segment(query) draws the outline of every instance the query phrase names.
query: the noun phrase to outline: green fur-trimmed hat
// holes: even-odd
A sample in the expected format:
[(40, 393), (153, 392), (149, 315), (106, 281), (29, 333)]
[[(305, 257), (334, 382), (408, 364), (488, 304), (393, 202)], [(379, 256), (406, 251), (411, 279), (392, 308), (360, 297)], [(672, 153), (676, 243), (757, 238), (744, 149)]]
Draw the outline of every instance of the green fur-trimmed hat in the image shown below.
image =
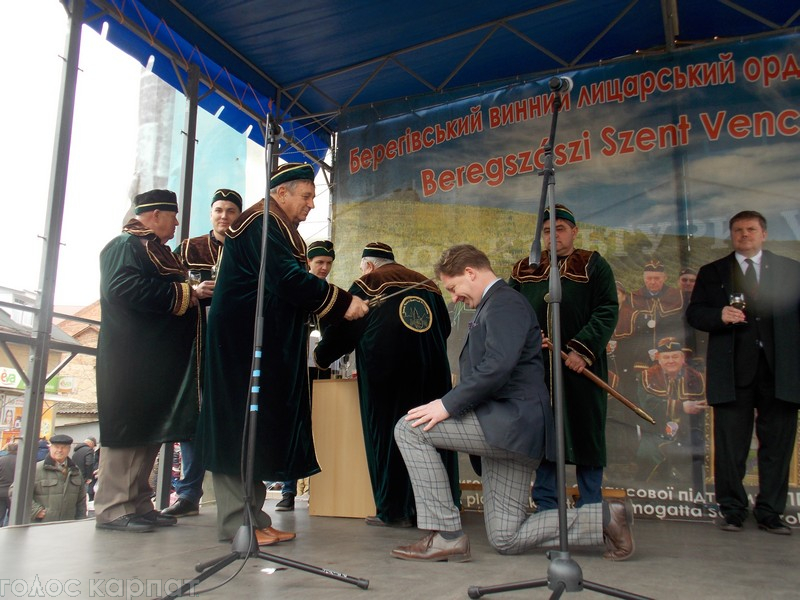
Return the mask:
[(665, 272), (665, 266), (660, 261), (656, 259), (652, 259), (644, 265), (643, 272)]
[[(576, 225), (576, 221), (574, 215), (570, 209), (565, 206), (561, 204), (555, 204), (556, 219), (562, 219), (566, 220), (570, 222), (574, 225)], [(543, 214), (543, 222), (550, 220), (549, 208), (546, 208)]]
[(228, 201), (234, 203), (239, 209), (241, 211), (243, 207), (243, 203), (242, 198), (238, 192), (230, 189), (221, 188), (215, 191), (211, 201), (212, 206), (216, 201)]
[(395, 260), (395, 258), (391, 247), (387, 244), (379, 242), (373, 242), (368, 244), (367, 244), (362, 252), (362, 258), (373, 257), (378, 258), (382, 258), (390, 260)]
[(326, 256), (335, 260), (335, 251), (333, 242), (326, 240), (312, 242), (307, 249), (307, 259), (310, 260), (319, 256)]
[(304, 179), (313, 182), (314, 178), (314, 170), (310, 165), (303, 163), (287, 163), (279, 166), (273, 173), (270, 179), (270, 188), (273, 189), (282, 184), (290, 181)]
[(674, 352), (683, 350), (683, 344), (674, 337), (666, 337), (659, 340), (657, 347), (658, 352)]
[(143, 213), (156, 210), (160, 210), (178, 212), (177, 197), (175, 193), (169, 190), (159, 189), (154, 189), (137, 195), (133, 201), (135, 214), (139, 215)]

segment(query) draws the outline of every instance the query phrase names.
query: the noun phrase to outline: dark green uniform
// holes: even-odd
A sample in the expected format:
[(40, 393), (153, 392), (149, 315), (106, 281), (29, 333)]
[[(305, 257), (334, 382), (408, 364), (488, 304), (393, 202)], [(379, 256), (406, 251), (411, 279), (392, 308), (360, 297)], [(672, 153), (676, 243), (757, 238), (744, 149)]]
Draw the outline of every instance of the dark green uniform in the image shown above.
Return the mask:
[(194, 434), (199, 406), (199, 388), (196, 347), (199, 323), (199, 308), (189, 308), (190, 291), (186, 279), (186, 271), (169, 248), (137, 220), (133, 219), (125, 226), (122, 234), (110, 242), (101, 253), (101, 327), (98, 343), (97, 372), (97, 393), (101, 441), (107, 447), (134, 447), (189, 439)]
[[(303, 478), (320, 471), (313, 446), (307, 370), (308, 318), (310, 313), (341, 320), (350, 304), (351, 295), (309, 273), (306, 262), (306, 247), (296, 228), (274, 201), (270, 201), (263, 312), (261, 373), (254, 473), (256, 481), (281, 481)], [(197, 448), (207, 469), (215, 473), (238, 476), (241, 471), (242, 442), (246, 415), (249, 411), (254, 329), (258, 277), (261, 257), (264, 205), (263, 200), (244, 211), (228, 231), (208, 319), (203, 406), (198, 427)]]
[[(574, 349), (589, 363), (589, 369), (602, 380), (607, 381), (607, 367), (606, 346), (617, 323), (618, 307), (614, 275), (608, 263), (596, 252), (577, 249), (561, 264), (562, 301), (561, 305), (561, 339), (567, 353)], [(582, 375), (564, 367), (564, 405), (566, 461), (573, 464), (598, 467), (606, 466), (605, 424), (607, 405), (607, 393)], [(540, 266), (534, 270), (529, 266), (527, 256), (514, 266), (509, 283), (529, 300), (535, 311), (544, 335), (551, 337), (551, 324), (549, 305), (543, 298), (549, 290), (550, 263), (549, 252), (544, 252)], [(550, 385), (550, 352), (543, 350), (548, 385)]]
[[(409, 409), (442, 397), (451, 387), (451, 378), (446, 346), (451, 327), (446, 306), (437, 285), (429, 283), (393, 297), (378, 307), (372, 308), (366, 318), (327, 327), (315, 351), (316, 363), (324, 367), (343, 355), (356, 350), (360, 405), (368, 465), (378, 517), (386, 523), (416, 518), (416, 511), (413, 493), (406, 466), (394, 441), (393, 430), (396, 423)], [(397, 263), (384, 265), (354, 282), (349, 291), (354, 295), (367, 300), (382, 294), (390, 294), (424, 281), (424, 276)], [(456, 453), (442, 452), (456, 504), (461, 505)]]

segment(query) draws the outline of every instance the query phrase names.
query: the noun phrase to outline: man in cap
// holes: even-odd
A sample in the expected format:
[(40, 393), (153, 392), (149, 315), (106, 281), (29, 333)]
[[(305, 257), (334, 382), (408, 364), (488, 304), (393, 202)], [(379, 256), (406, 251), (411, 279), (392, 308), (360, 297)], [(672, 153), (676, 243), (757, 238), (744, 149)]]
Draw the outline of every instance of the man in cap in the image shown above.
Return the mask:
[(647, 481), (671, 482), (678, 480), (685, 482), (690, 481), (693, 466), (698, 458), (702, 461), (703, 451), (702, 418), (707, 405), (704, 379), (701, 373), (686, 365), (686, 356), (682, 343), (674, 338), (665, 338), (659, 341), (657, 348), (657, 364), (642, 372), (640, 378), (638, 399), (641, 407), (657, 421), (655, 427), (644, 430), (637, 452), (638, 478)]
[[(606, 347), (617, 323), (618, 307), (615, 279), (610, 266), (598, 252), (575, 248), (578, 229), (574, 215), (567, 207), (557, 204), (555, 208), (555, 220), (551, 219), (549, 209), (544, 212), (542, 234), (545, 241), (549, 240), (551, 228), (555, 227), (557, 260), (562, 288), (561, 317), (561, 335), (565, 347), (558, 349), (543, 348), (546, 372), (550, 370), (550, 360), (561, 360), (560, 351), (567, 352), (563, 374), (564, 423), (566, 462), (575, 465), (580, 498), (577, 506), (602, 502), (603, 467), (607, 466), (605, 428), (608, 394), (581, 374), (586, 368), (603, 380), (607, 380), (607, 362)], [(551, 336), (551, 315), (547, 298), (552, 258), (548, 250), (543, 252), (540, 266), (533, 268), (527, 256), (513, 266), (510, 285), (522, 293), (532, 305), (547, 342)], [(549, 510), (557, 508), (556, 466), (551, 457), (545, 457), (538, 469), (532, 495), (538, 510)], [(550, 382), (549, 373), (544, 381)]]
[(73, 451), (72, 459), (81, 471), (83, 475), (87, 490), (87, 495), (90, 501), (94, 499), (93, 485), (95, 466), (95, 448), (97, 444), (95, 437), (88, 437), (83, 442), (76, 445)]
[[(697, 272), (694, 268), (686, 267), (680, 270), (679, 275), (679, 286), (682, 293), (686, 296), (691, 296), (697, 277)], [(688, 302), (688, 297), (686, 299)]]
[[(715, 495), (725, 522), (720, 525), (726, 531), (741, 531), (749, 510), (749, 499), (744, 484), (754, 425), (758, 444), (757, 454), (759, 489), (753, 512), (759, 528), (773, 534), (788, 535), (792, 531), (781, 518), (786, 506), (791, 462), (795, 449), (800, 386), (800, 262), (764, 250), (763, 245), (767, 238), (767, 221), (759, 212), (747, 210), (732, 216), (729, 225), (733, 253), (701, 267), (687, 312), (688, 324), (709, 334), (707, 358), (708, 401), (713, 408)], [(745, 306), (731, 306), (733, 292), (744, 292)]]
[(51, 436), (48, 456), (36, 465), (35, 480), (31, 510), (31, 520), (37, 522), (51, 522), (86, 518), (87, 509), (84, 476), (80, 468), (68, 457), (73, 439), (64, 433)]
[[(393, 430), (396, 423), (410, 408), (442, 396), (452, 387), (446, 343), (451, 327), (446, 306), (438, 286), (423, 275), (397, 263), (391, 246), (376, 241), (364, 247), (360, 266), (362, 275), (348, 290), (355, 296), (369, 300), (396, 294), (372, 310), (366, 319), (327, 327), (315, 353), (315, 360), (321, 366), (327, 366), (335, 359), (356, 350), (360, 405), (368, 465), (377, 515), (367, 517), (366, 524), (378, 526), (411, 527), (416, 521), (416, 510), (411, 482), (403, 459), (394, 441)], [(456, 453), (442, 451), (442, 456), (448, 475), (454, 502), (461, 504)]]
[[(262, 508), (266, 494), (265, 481), (281, 481), (303, 478), (319, 471), (312, 438), (307, 367), (308, 315), (325, 316), (333, 320), (362, 318), (369, 310), (365, 302), (309, 273), (306, 261), (306, 245), (296, 228), (314, 206), (315, 186), (312, 166), (290, 163), (279, 166), (270, 178), (270, 198), (246, 209), (229, 229), (209, 314), (202, 408), (198, 428), (197, 448), (207, 469), (212, 472), (217, 502), (218, 538), (231, 539), (245, 522), (241, 439), (249, 413), (255, 323), (260, 325), (261, 348), (259, 408), (253, 468), (252, 523), (259, 544), (267, 545), (294, 538), (294, 534), (275, 530)], [(268, 238), (263, 285), (263, 312), (256, 321), (256, 311), (265, 209), (268, 213)]]
[[(226, 232), (242, 212), (242, 198), (236, 191), (223, 188), (215, 191), (212, 197), (210, 217), (212, 228), (208, 234), (183, 240), (176, 252), (186, 269), (198, 271), (200, 275), (200, 282), (194, 289), (200, 302), (203, 331), (200, 339), (204, 340), (205, 324), (205, 309), (210, 305), (215, 285), (216, 271), (226, 238)], [(176, 501), (170, 506), (161, 511), (163, 515), (167, 515), (178, 518), (199, 514), (199, 503), (203, 493), (203, 482), (205, 471), (200, 460), (195, 460), (194, 441), (185, 441), (180, 443), (182, 476), (175, 485)], [(203, 359), (202, 351), (199, 361), (202, 370)]]
[(156, 189), (135, 196), (133, 204), (135, 216), (123, 228), (122, 234), (111, 241), (101, 252), (101, 328), (98, 342), (97, 388), (100, 434), (104, 447), (98, 475), (98, 490), (95, 496), (96, 526), (101, 529), (135, 532), (151, 531), (158, 526), (172, 525), (177, 521), (155, 510), (151, 499), (152, 491), (148, 480), (161, 444), (189, 439), (194, 433), (198, 410), (199, 386), (196, 359), (199, 310), (196, 294), (187, 282), (186, 269), (166, 244), (175, 234), (178, 208), (175, 192)]
[(629, 297), (630, 305), (637, 314), (637, 324), (632, 340), (635, 347), (633, 369), (639, 372), (654, 365), (657, 341), (666, 337), (674, 337), (683, 344), (685, 336), (683, 321), (683, 315), (685, 308), (684, 297), (679, 289), (666, 285), (667, 276), (664, 264), (653, 258), (643, 266), (643, 286), (637, 290), (633, 291)]
[(685, 267), (680, 270), (678, 280), (679, 285), (683, 299), (684, 310), (682, 322), (683, 321), (685, 346), (689, 355), (686, 357), (690, 365), (699, 370), (704, 370), (705, 366), (704, 361), (707, 350), (708, 338), (708, 333), (697, 330), (690, 326), (686, 317), (686, 313), (696, 281), (697, 273), (695, 269), (689, 267)]
[[(332, 240), (314, 241), (308, 245), (306, 256), (310, 273), (322, 279), (326, 279), (332, 268), (332, 264), (335, 259), (335, 250)], [(330, 379), (330, 369), (319, 369), (313, 361), (313, 352), (321, 337), (320, 333), (321, 329), (318, 316), (311, 315), (309, 326), (308, 371), (309, 375), (310, 391), (313, 395), (313, 381), (319, 379)], [(288, 480), (281, 483), (281, 499), (276, 504), (276, 510), (282, 512), (293, 511), (298, 488), (298, 480)]]

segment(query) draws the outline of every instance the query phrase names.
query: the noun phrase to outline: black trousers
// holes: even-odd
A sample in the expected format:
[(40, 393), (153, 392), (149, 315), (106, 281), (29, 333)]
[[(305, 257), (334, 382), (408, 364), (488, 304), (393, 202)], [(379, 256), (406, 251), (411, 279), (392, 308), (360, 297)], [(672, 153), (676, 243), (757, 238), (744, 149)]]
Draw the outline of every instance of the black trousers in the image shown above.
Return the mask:
[(787, 499), (789, 472), (797, 427), (798, 405), (774, 398), (774, 376), (761, 352), (756, 376), (750, 385), (736, 388), (735, 402), (715, 405), (713, 409), (714, 433), (714, 459), (716, 500), (724, 517), (744, 520), (748, 514), (749, 502), (743, 483), (747, 468), (747, 461), (754, 425), (758, 442), (757, 459), (759, 490), (753, 511), (756, 521), (761, 522), (784, 512)]

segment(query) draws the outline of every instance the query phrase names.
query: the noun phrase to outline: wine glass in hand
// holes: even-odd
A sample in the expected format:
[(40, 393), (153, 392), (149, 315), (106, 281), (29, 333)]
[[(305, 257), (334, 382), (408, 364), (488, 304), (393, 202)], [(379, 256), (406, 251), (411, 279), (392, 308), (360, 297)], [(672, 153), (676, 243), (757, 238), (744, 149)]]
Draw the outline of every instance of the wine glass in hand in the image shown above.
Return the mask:
[[(746, 306), (746, 302), (744, 293), (738, 292), (733, 292), (729, 297), (729, 305), (737, 310), (744, 311)], [(746, 319), (742, 317), (741, 323), (747, 323)]]
[(744, 310), (746, 306), (746, 302), (744, 293), (738, 292), (734, 292), (729, 297), (729, 302), (730, 306), (739, 310)]

